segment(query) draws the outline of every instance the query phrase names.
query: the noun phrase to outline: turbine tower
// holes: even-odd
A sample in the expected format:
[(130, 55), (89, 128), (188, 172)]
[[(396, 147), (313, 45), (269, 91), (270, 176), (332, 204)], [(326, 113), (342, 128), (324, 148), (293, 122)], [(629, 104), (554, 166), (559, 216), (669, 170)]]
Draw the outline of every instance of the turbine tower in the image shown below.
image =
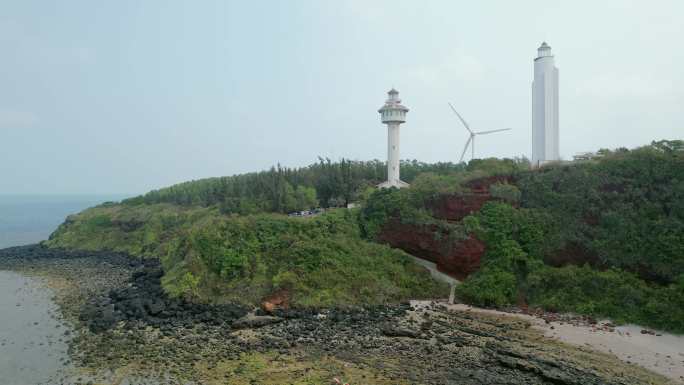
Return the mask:
[(559, 104), (558, 99), (559, 85), (559, 78), (558, 69), (555, 65), (550, 46), (544, 41), (538, 49), (538, 57), (534, 59), (534, 78), (532, 86), (532, 167), (538, 167), (546, 163), (560, 160), (559, 151)]
[(475, 156), (475, 147), (474, 149), (475, 137), (478, 135), (483, 135), (498, 132), (507, 131), (512, 129), (508, 128), (491, 130), (475, 132), (471, 130), (471, 129), (467, 123), (456, 110), (451, 103), (448, 103), (453, 112), (457, 115), (459, 119), (468, 131), (470, 136), (464, 147), (463, 151), (460, 158), (459, 163), (463, 162), (463, 160), (469, 145), (471, 146), (471, 161)]
[(401, 181), (400, 176), (400, 153), (399, 149), (400, 137), (400, 124), (405, 122), (406, 113), (410, 110), (401, 104), (401, 100), (398, 97), (398, 91), (393, 88), (388, 93), (388, 98), (385, 103), (378, 111), (381, 115), (381, 119), (382, 123), (387, 125), (388, 133), (388, 146), (387, 169), (387, 181), (380, 184), (378, 187), (382, 188), (397, 187), (397, 188), (408, 187), (408, 183)]

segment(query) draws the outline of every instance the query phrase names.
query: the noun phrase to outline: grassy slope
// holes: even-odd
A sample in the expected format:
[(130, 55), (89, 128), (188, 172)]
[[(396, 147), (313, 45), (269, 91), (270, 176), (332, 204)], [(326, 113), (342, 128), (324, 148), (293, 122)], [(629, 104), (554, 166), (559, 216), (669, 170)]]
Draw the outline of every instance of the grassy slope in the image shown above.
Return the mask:
[(330, 212), (315, 218), (292, 218), (275, 214), (264, 214), (248, 216), (225, 216), (214, 208), (187, 208), (166, 204), (132, 206), (110, 205), (92, 208), (73, 216), (57, 229), (46, 245), (53, 247), (92, 250), (108, 249), (143, 256), (160, 256), (165, 267), (164, 287), (173, 295), (182, 295), (203, 301), (236, 301), (252, 304), (258, 303), (263, 297), (279, 289), (285, 289), (291, 293), (293, 304), (303, 306), (338, 306), (383, 303), (444, 295), (448, 290), (431, 279), (426, 271), (412, 262), (405, 253), (361, 239), (355, 212), (343, 209)]
[(193, 226), (210, 217), (219, 216), (218, 210), (210, 208), (184, 207), (168, 204), (162, 204), (130, 206), (115, 204), (106, 204), (85, 210), (77, 214), (69, 216), (63, 224), (59, 226), (46, 243), (50, 247), (86, 250), (107, 250), (125, 252), (135, 256), (150, 257), (166, 254), (168, 242), (178, 237)]

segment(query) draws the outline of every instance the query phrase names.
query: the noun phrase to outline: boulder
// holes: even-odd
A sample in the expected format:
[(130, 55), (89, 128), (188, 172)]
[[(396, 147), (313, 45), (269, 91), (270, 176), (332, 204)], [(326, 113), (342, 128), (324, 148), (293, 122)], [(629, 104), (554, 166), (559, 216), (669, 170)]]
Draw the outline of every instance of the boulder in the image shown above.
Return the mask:
[(287, 310), (289, 308), (290, 294), (288, 290), (284, 289), (281, 289), (274, 292), (262, 300), (261, 305), (262, 310), (267, 313), (271, 313), (277, 309), (283, 310)]

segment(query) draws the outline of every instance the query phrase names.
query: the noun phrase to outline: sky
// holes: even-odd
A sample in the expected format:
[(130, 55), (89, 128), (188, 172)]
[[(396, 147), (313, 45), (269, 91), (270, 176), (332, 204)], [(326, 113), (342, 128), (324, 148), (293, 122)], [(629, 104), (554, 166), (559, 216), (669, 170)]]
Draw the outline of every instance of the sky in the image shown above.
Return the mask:
[(262, 170), (278, 163), (291, 167), (307, 166), (322, 157), (368, 160), (386, 158), (386, 130), (376, 112), (394, 86), (410, 111), (401, 130), (401, 158), (430, 162), (457, 161), (468, 135), (447, 105), (450, 101), (475, 130), (511, 127), (510, 131), (479, 137), (475, 157), (531, 157), (531, 80), (536, 48), (545, 40), (552, 48), (560, 75), (560, 151), (565, 160), (582, 151), (644, 145), (655, 139), (684, 138), (684, 22), (684, 1), (399, 1), (362, 0), (214, 1), (72, 1), (0, 0), (0, 194), (136, 194), (188, 180)]

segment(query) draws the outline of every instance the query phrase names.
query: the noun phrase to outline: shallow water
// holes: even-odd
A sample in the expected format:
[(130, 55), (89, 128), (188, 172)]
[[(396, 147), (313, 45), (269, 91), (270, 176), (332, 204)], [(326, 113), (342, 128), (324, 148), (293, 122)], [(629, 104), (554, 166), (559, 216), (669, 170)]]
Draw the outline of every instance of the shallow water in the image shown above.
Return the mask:
[(52, 379), (56, 379), (65, 369), (64, 361), (68, 358), (65, 332), (69, 329), (59, 319), (57, 307), (51, 299), (53, 294), (39, 279), (27, 277), (17, 273), (8, 271), (0, 271), (0, 385), (26, 385), (47, 383)]
[(53, 300), (54, 293), (40, 278), (28, 277), (16, 272), (0, 270), (0, 385), (65, 385), (93, 383), (100, 384), (134, 385), (158, 385), (167, 383), (193, 385), (193, 382), (181, 382), (166, 376), (158, 377), (141, 376), (133, 373), (117, 373), (107, 370), (89, 374), (69, 363), (68, 341), (74, 332), (62, 318), (59, 308)]

